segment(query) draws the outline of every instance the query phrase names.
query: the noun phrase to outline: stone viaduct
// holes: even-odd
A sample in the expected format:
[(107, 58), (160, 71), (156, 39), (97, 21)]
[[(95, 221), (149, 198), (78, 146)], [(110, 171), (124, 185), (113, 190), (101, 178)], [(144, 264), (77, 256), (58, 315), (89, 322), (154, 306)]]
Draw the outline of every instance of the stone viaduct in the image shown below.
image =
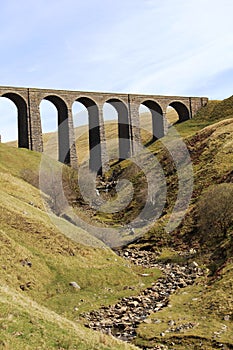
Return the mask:
[(140, 140), (139, 109), (141, 104), (149, 108), (152, 115), (152, 122), (154, 139), (158, 139), (164, 136), (167, 130), (166, 113), (167, 107), (171, 106), (177, 111), (180, 122), (193, 118), (198, 110), (207, 103), (208, 98), (204, 97), (192, 97), (170, 96), (130, 94), (113, 93), (89, 92), (46, 89), (13, 87), (0, 87), (0, 97), (4, 97), (8, 98), (15, 103), (18, 111), (18, 146), (40, 152), (43, 152), (42, 130), (40, 112), (40, 104), (43, 99), (47, 100), (53, 103), (57, 109), (58, 121), (58, 139), (59, 161), (70, 165), (77, 169), (77, 154), (75, 145), (75, 141), (72, 112), (72, 106), (75, 101), (82, 103), (88, 109), (89, 129), (90, 168), (96, 171), (107, 161), (106, 144), (103, 116), (103, 107), (106, 102), (110, 104), (117, 110), (118, 118), (119, 158), (124, 159), (134, 154), (133, 143)]

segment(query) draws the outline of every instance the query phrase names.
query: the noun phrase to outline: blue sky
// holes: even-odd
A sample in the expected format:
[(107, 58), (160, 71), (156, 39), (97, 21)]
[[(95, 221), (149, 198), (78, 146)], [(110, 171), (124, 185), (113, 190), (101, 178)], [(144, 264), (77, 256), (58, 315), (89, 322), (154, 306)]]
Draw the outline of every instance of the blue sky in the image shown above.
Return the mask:
[[(35, 1), (23, 0), (2, 0), (1, 4), (0, 21), (0, 85), (95, 91), (108, 91), (173, 95), (206, 96), (212, 99), (222, 99), (233, 94), (233, 0), (227, 0), (89, 0), (39, 0)], [(0, 99), (0, 133), (6, 134), (5, 139), (14, 138), (12, 129), (16, 130), (15, 112), (11, 102)], [(50, 123), (45, 124), (44, 132), (51, 128)], [(7, 114), (9, 118), (2, 118)]]

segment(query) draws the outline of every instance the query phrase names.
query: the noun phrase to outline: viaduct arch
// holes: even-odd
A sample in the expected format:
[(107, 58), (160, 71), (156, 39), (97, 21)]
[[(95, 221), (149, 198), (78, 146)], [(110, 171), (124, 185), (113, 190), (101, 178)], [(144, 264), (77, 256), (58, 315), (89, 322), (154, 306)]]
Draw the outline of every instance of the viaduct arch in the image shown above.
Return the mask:
[(87, 108), (89, 125), (89, 144), (90, 156), (89, 165), (92, 170), (97, 171), (107, 162), (108, 158), (106, 147), (106, 141), (103, 116), (103, 107), (106, 102), (110, 104), (117, 110), (118, 118), (119, 158), (124, 159), (134, 154), (134, 149), (133, 144), (140, 141), (139, 108), (141, 104), (149, 108), (152, 116), (153, 135), (155, 139), (159, 139), (165, 135), (167, 131), (166, 110), (169, 105), (177, 111), (180, 122), (193, 118), (199, 109), (207, 104), (209, 98), (203, 97), (193, 97), (171, 96), (149, 95), (129, 94), (75, 91), (45, 89), (12, 87), (5, 87), (0, 87), (0, 97), (4, 97), (8, 98), (15, 103), (18, 113), (18, 146), (43, 153), (42, 127), (41, 127), (40, 106), (41, 101), (45, 99), (53, 103), (57, 109), (58, 121), (57, 119), (58, 132), (59, 161), (77, 168), (77, 157), (72, 112), (72, 106), (75, 101), (79, 102)]

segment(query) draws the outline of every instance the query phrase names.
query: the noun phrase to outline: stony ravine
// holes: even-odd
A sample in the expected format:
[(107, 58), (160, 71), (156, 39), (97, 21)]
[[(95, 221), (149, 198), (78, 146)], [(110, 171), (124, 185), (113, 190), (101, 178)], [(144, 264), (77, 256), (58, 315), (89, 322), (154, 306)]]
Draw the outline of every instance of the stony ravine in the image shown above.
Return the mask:
[[(179, 288), (183, 288), (194, 283), (197, 277), (203, 274), (197, 263), (193, 262), (187, 265), (183, 265), (168, 263), (165, 264), (157, 262), (158, 254), (146, 251), (141, 251), (134, 249), (128, 249), (117, 253), (136, 264), (146, 267), (156, 267), (163, 271), (163, 276), (150, 285), (152, 286), (142, 291), (139, 295), (122, 298), (119, 302), (114, 305), (108, 306), (104, 306), (98, 310), (83, 314), (87, 322), (85, 324), (87, 327), (104, 332), (124, 341), (130, 342), (136, 337), (136, 329), (140, 323), (145, 322), (148, 316), (152, 313), (156, 312), (165, 307), (169, 307), (169, 296)], [(166, 346), (161, 345), (153, 349), (166, 349)], [(193, 328), (194, 324), (185, 324), (184, 327)], [(170, 325), (171, 331), (174, 331), (172, 325)]]

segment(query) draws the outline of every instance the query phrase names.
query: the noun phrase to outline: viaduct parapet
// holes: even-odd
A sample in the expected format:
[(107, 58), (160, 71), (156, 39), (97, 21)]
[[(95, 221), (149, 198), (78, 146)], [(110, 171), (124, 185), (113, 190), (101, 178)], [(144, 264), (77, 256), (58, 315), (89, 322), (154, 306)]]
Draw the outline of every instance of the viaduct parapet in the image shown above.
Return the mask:
[(75, 168), (77, 167), (77, 154), (75, 145), (75, 141), (72, 110), (73, 103), (77, 101), (83, 104), (88, 110), (89, 130), (90, 168), (94, 170), (107, 162), (106, 141), (103, 116), (103, 107), (106, 102), (110, 104), (117, 110), (118, 118), (119, 158), (124, 159), (134, 154), (133, 143), (140, 141), (139, 108), (141, 104), (149, 108), (152, 115), (152, 122), (154, 139), (158, 139), (162, 137), (166, 134), (167, 126), (166, 115), (167, 107), (171, 106), (177, 111), (180, 122), (193, 118), (199, 109), (207, 104), (209, 98), (203, 97), (192, 97), (151, 95), (91, 92), (75, 91), (31, 88), (10, 87), (0, 87), (0, 97), (4, 97), (8, 98), (15, 103), (18, 111), (18, 146), (40, 152), (44, 151), (43, 150), (42, 129), (40, 111), (40, 104), (42, 100), (47, 100), (53, 103), (57, 109), (58, 121), (58, 137), (59, 161), (70, 165)]

